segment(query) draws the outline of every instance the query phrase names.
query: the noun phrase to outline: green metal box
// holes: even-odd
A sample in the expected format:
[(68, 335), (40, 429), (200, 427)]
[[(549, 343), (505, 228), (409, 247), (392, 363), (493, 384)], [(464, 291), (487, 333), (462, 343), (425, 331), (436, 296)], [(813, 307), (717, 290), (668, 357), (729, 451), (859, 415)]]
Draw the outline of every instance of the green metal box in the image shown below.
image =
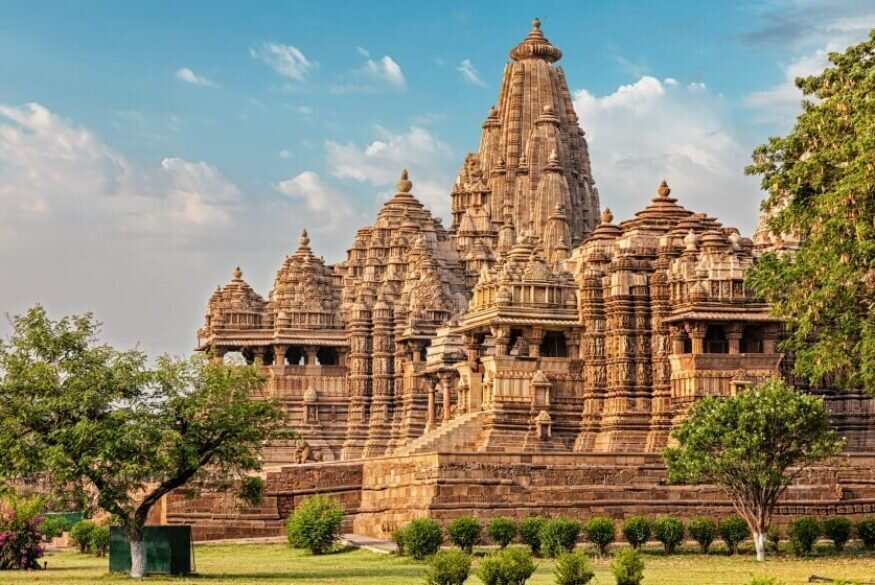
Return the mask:
[[(146, 549), (146, 572), (154, 574), (187, 575), (193, 572), (191, 526), (146, 526), (144, 530), (144, 538)], [(121, 527), (113, 526), (110, 531), (109, 567), (111, 572), (129, 572), (131, 567), (130, 544)]]

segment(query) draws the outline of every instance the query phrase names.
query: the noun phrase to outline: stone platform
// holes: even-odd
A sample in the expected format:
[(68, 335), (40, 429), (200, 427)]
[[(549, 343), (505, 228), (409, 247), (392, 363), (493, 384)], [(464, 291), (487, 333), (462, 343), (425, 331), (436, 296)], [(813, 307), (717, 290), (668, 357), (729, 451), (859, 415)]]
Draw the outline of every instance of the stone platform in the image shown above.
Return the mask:
[[(659, 454), (633, 454), (431, 453), (343, 462), (297, 465), (265, 470), (266, 496), (259, 508), (238, 509), (231, 496), (214, 494), (187, 500), (180, 492), (166, 497), (154, 520), (169, 524), (191, 524), (196, 541), (282, 535), (285, 518), (304, 497), (324, 493), (339, 500), (347, 511), (344, 531), (386, 539), (394, 529), (418, 517), (432, 517), (445, 524), (459, 516), (472, 514), (484, 521), (499, 515), (520, 519), (532, 515), (565, 516), (583, 519), (602, 514), (619, 521), (628, 516), (669, 514), (684, 518), (702, 514), (718, 517), (733, 513), (730, 503), (716, 486), (668, 486), (665, 467)], [(845, 515), (853, 517), (875, 514), (875, 455), (849, 453), (841, 466), (812, 468), (793, 485), (779, 505), (776, 521), (781, 525), (797, 515)]]

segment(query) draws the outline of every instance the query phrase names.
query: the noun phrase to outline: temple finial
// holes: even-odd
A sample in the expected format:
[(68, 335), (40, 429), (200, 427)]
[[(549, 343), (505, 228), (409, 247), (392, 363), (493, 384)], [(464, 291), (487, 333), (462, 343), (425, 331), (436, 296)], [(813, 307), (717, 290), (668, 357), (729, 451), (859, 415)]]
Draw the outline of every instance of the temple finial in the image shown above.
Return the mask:
[(663, 179), (660, 184), (658, 191), (658, 195), (661, 197), (667, 197), (670, 195), (671, 191), (665, 179)]
[(241, 269), (238, 265), (234, 270), (232, 274), (232, 276), (233, 280), (238, 281), (242, 279), (242, 271)]
[(303, 229), (298, 241), (301, 247), (305, 247), (309, 245), (310, 241), (307, 230)]
[(402, 170), (402, 171), (398, 182), (396, 186), (399, 193), (409, 193), (412, 188), (412, 182), (408, 178), (408, 172), (406, 168)]
[(536, 30), (540, 31), (541, 26), (541, 22), (539, 18), (535, 17), (532, 22), (532, 27), (533, 31)]
[(604, 224), (611, 224), (614, 218), (613, 214), (609, 208), (605, 208), (601, 214), (601, 222)]

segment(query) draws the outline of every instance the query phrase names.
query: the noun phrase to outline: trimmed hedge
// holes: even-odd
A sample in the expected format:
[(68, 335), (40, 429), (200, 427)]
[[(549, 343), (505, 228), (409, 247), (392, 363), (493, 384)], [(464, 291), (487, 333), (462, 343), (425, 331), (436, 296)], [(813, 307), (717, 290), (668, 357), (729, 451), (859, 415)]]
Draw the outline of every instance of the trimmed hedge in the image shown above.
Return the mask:
[(459, 550), (446, 550), (438, 552), (431, 558), (426, 578), (427, 585), (463, 585), (467, 579), (470, 571), (472, 561), (470, 556)]
[(452, 520), (448, 526), (448, 534), (450, 541), (464, 552), (470, 555), (473, 551), (473, 547), (479, 540), (482, 528), (478, 520), (470, 516), (466, 516)]
[(634, 549), (638, 549), (649, 540), (651, 533), (651, 523), (645, 516), (634, 516), (625, 520), (622, 527), (624, 537)]
[(615, 539), (615, 529), (613, 520), (606, 517), (594, 517), (587, 522), (584, 526), (584, 532), (588, 540), (596, 546), (599, 556), (605, 556), (609, 545), (613, 543)]
[(497, 517), (490, 521), (487, 530), (489, 537), (502, 548), (507, 547), (517, 535), (518, 529), (516, 522), (509, 518), (503, 517)]
[(531, 552), (534, 556), (540, 556), (541, 552), (541, 532), (546, 521), (543, 517), (535, 516), (526, 518), (520, 522), (519, 529), (520, 540), (530, 548)]
[(691, 519), (688, 525), (688, 533), (699, 545), (702, 553), (707, 554), (710, 546), (714, 541), (717, 528), (714, 520), (709, 517), (699, 516)]
[(541, 543), (544, 553), (552, 558), (556, 558), (563, 552), (569, 552), (574, 549), (582, 527), (579, 521), (563, 518), (554, 518), (547, 521), (542, 528), (540, 535)]
[(630, 548), (623, 548), (615, 553), (611, 568), (616, 580), (617, 585), (640, 585), (643, 579), (644, 563), (642, 556), (636, 549)]
[(662, 543), (666, 554), (673, 554), (677, 546), (683, 542), (685, 531), (684, 523), (680, 520), (672, 517), (663, 516), (658, 518), (653, 521), (653, 533), (655, 538)]
[(323, 554), (331, 550), (340, 538), (341, 527), (344, 513), (342, 507), (334, 500), (326, 496), (316, 496), (305, 499), (289, 516), (287, 523), (287, 534), (289, 542), (294, 548), (306, 549), (315, 555)]
[(718, 531), (722, 540), (724, 541), (728, 549), (730, 555), (737, 553), (739, 544), (750, 536), (750, 531), (745, 520), (737, 515), (731, 515), (722, 519), (718, 526)]
[(534, 572), (536, 567), (531, 554), (524, 549), (510, 547), (486, 556), (481, 562), (477, 575), (484, 585), (524, 585)]
[(404, 530), (403, 540), (406, 553), (417, 560), (422, 560), (437, 553), (443, 541), (443, 534), (440, 524), (435, 520), (426, 518), (422, 518), (411, 521)]

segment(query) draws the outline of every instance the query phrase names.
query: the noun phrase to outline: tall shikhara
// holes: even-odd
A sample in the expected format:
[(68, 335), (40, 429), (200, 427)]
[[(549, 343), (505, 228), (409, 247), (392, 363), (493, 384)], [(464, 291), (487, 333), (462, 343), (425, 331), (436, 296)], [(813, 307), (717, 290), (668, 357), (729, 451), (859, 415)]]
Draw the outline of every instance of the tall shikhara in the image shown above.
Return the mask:
[(505, 66), (497, 103), (490, 111), (483, 125), (479, 151), (466, 157), (452, 192), (452, 230), (457, 233), (459, 250), (463, 258), (479, 259), (474, 248), (481, 242), (497, 252), (500, 230), (509, 224), (517, 234), (526, 232), (540, 239), (549, 257), (557, 247), (569, 251), (579, 244), (598, 224), (599, 201), (592, 174), (587, 143), (577, 118), (562, 68), (554, 64), (563, 57), (561, 50), (550, 43), (541, 32), (539, 19), (535, 19), (529, 35), (510, 51), (511, 62)]

